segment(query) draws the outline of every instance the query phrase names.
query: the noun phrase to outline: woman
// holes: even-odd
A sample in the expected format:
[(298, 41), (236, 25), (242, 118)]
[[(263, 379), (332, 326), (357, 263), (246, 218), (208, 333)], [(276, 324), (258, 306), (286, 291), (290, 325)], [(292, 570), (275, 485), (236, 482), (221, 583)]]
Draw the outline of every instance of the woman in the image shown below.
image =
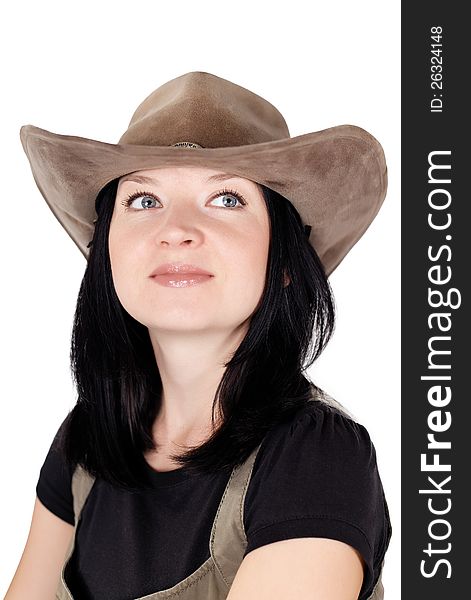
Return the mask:
[(164, 84), (140, 103), (118, 145), (56, 134), (27, 125), (20, 134), (37, 183), (51, 209), (88, 260), (77, 303), (72, 338), (71, 362), (78, 393), (78, 402), (62, 423), (41, 469), (30, 535), (6, 599), (34, 598), (84, 599), (184, 598), (188, 600), (307, 598), (336, 600), (382, 598), (381, 570), (392, 530), (369, 432), (303, 374), (326, 346), (334, 328), (334, 303), (327, 277), (368, 227), (384, 199), (387, 172), (380, 143), (358, 127), (344, 126), (291, 139), (282, 115), (267, 101), (237, 85), (207, 73), (192, 72)]

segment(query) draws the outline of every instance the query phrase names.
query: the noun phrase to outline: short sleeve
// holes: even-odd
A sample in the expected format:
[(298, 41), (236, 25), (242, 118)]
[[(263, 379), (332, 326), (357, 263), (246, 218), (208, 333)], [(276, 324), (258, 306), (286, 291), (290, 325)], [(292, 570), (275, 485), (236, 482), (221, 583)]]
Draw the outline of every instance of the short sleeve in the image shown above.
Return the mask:
[(41, 469), (36, 487), (36, 493), (42, 504), (58, 517), (70, 524), (74, 525), (74, 521), (73, 498), (71, 488), (72, 473), (70, 468), (65, 461), (59, 447), (58, 442), (64, 423), (63, 421), (55, 436)]
[(301, 537), (324, 537), (341, 541), (357, 549), (364, 559), (366, 568), (359, 600), (364, 600), (370, 596), (378, 580), (391, 534), (391, 527), (388, 509), (377, 465), (375, 448), (365, 427), (335, 408), (320, 402), (313, 402), (311, 406), (302, 409), (292, 421), (278, 426), (267, 435), (258, 453), (244, 502), (244, 524), (248, 543), (245, 554), (258, 547), (277, 541)]

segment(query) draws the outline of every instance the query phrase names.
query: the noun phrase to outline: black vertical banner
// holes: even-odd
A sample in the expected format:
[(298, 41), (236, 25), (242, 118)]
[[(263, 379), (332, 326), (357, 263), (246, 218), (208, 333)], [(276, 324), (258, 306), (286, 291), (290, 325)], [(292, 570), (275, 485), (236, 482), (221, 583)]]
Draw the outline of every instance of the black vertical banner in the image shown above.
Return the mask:
[(471, 173), (471, 154), (469, 110), (465, 110), (467, 84), (471, 54), (469, 28), (462, 3), (432, 1), (419, 3), (402, 2), (402, 364), (402, 600), (443, 600), (471, 597), (469, 578), (471, 492), (468, 485), (471, 480), (471, 395), (467, 379), (471, 378), (470, 311), (471, 245), (471, 195), (466, 182)]

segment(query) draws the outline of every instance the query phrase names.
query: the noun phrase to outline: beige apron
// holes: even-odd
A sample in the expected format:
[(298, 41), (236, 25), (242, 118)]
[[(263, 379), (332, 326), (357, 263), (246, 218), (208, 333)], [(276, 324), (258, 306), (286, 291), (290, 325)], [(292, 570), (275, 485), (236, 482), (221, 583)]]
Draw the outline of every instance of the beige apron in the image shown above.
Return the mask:
[[(243, 464), (233, 469), (220, 503), (213, 524), (210, 539), (210, 557), (197, 569), (187, 577), (170, 588), (143, 596), (135, 600), (153, 600), (174, 598), (180, 600), (222, 600), (226, 599), (238, 569), (242, 561), (247, 543), (243, 522), (243, 506), (255, 459), (261, 444), (259, 444)], [(94, 482), (94, 478), (78, 465), (73, 475), (72, 485), (75, 519), (74, 533), (67, 552), (55, 598), (59, 600), (74, 600), (64, 578), (65, 569), (74, 549), (76, 532), (82, 509)], [(382, 600), (384, 595), (380, 577), (369, 600)]]

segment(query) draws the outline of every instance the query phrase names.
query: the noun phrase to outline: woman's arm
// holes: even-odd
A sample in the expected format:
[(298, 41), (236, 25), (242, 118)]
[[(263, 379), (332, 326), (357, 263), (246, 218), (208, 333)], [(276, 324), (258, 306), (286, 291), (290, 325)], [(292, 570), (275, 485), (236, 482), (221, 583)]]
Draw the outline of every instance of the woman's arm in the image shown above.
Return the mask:
[(264, 545), (248, 553), (244, 558), (237, 572), (226, 600), (357, 600), (359, 595), (363, 580), (363, 561), (360, 554), (352, 547), (340, 541), (324, 538), (295, 538)]
[(64, 559), (75, 528), (49, 511), (36, 496), (29, 535), (21, 559), (4, 600), (53, 600), (57, 588)]

